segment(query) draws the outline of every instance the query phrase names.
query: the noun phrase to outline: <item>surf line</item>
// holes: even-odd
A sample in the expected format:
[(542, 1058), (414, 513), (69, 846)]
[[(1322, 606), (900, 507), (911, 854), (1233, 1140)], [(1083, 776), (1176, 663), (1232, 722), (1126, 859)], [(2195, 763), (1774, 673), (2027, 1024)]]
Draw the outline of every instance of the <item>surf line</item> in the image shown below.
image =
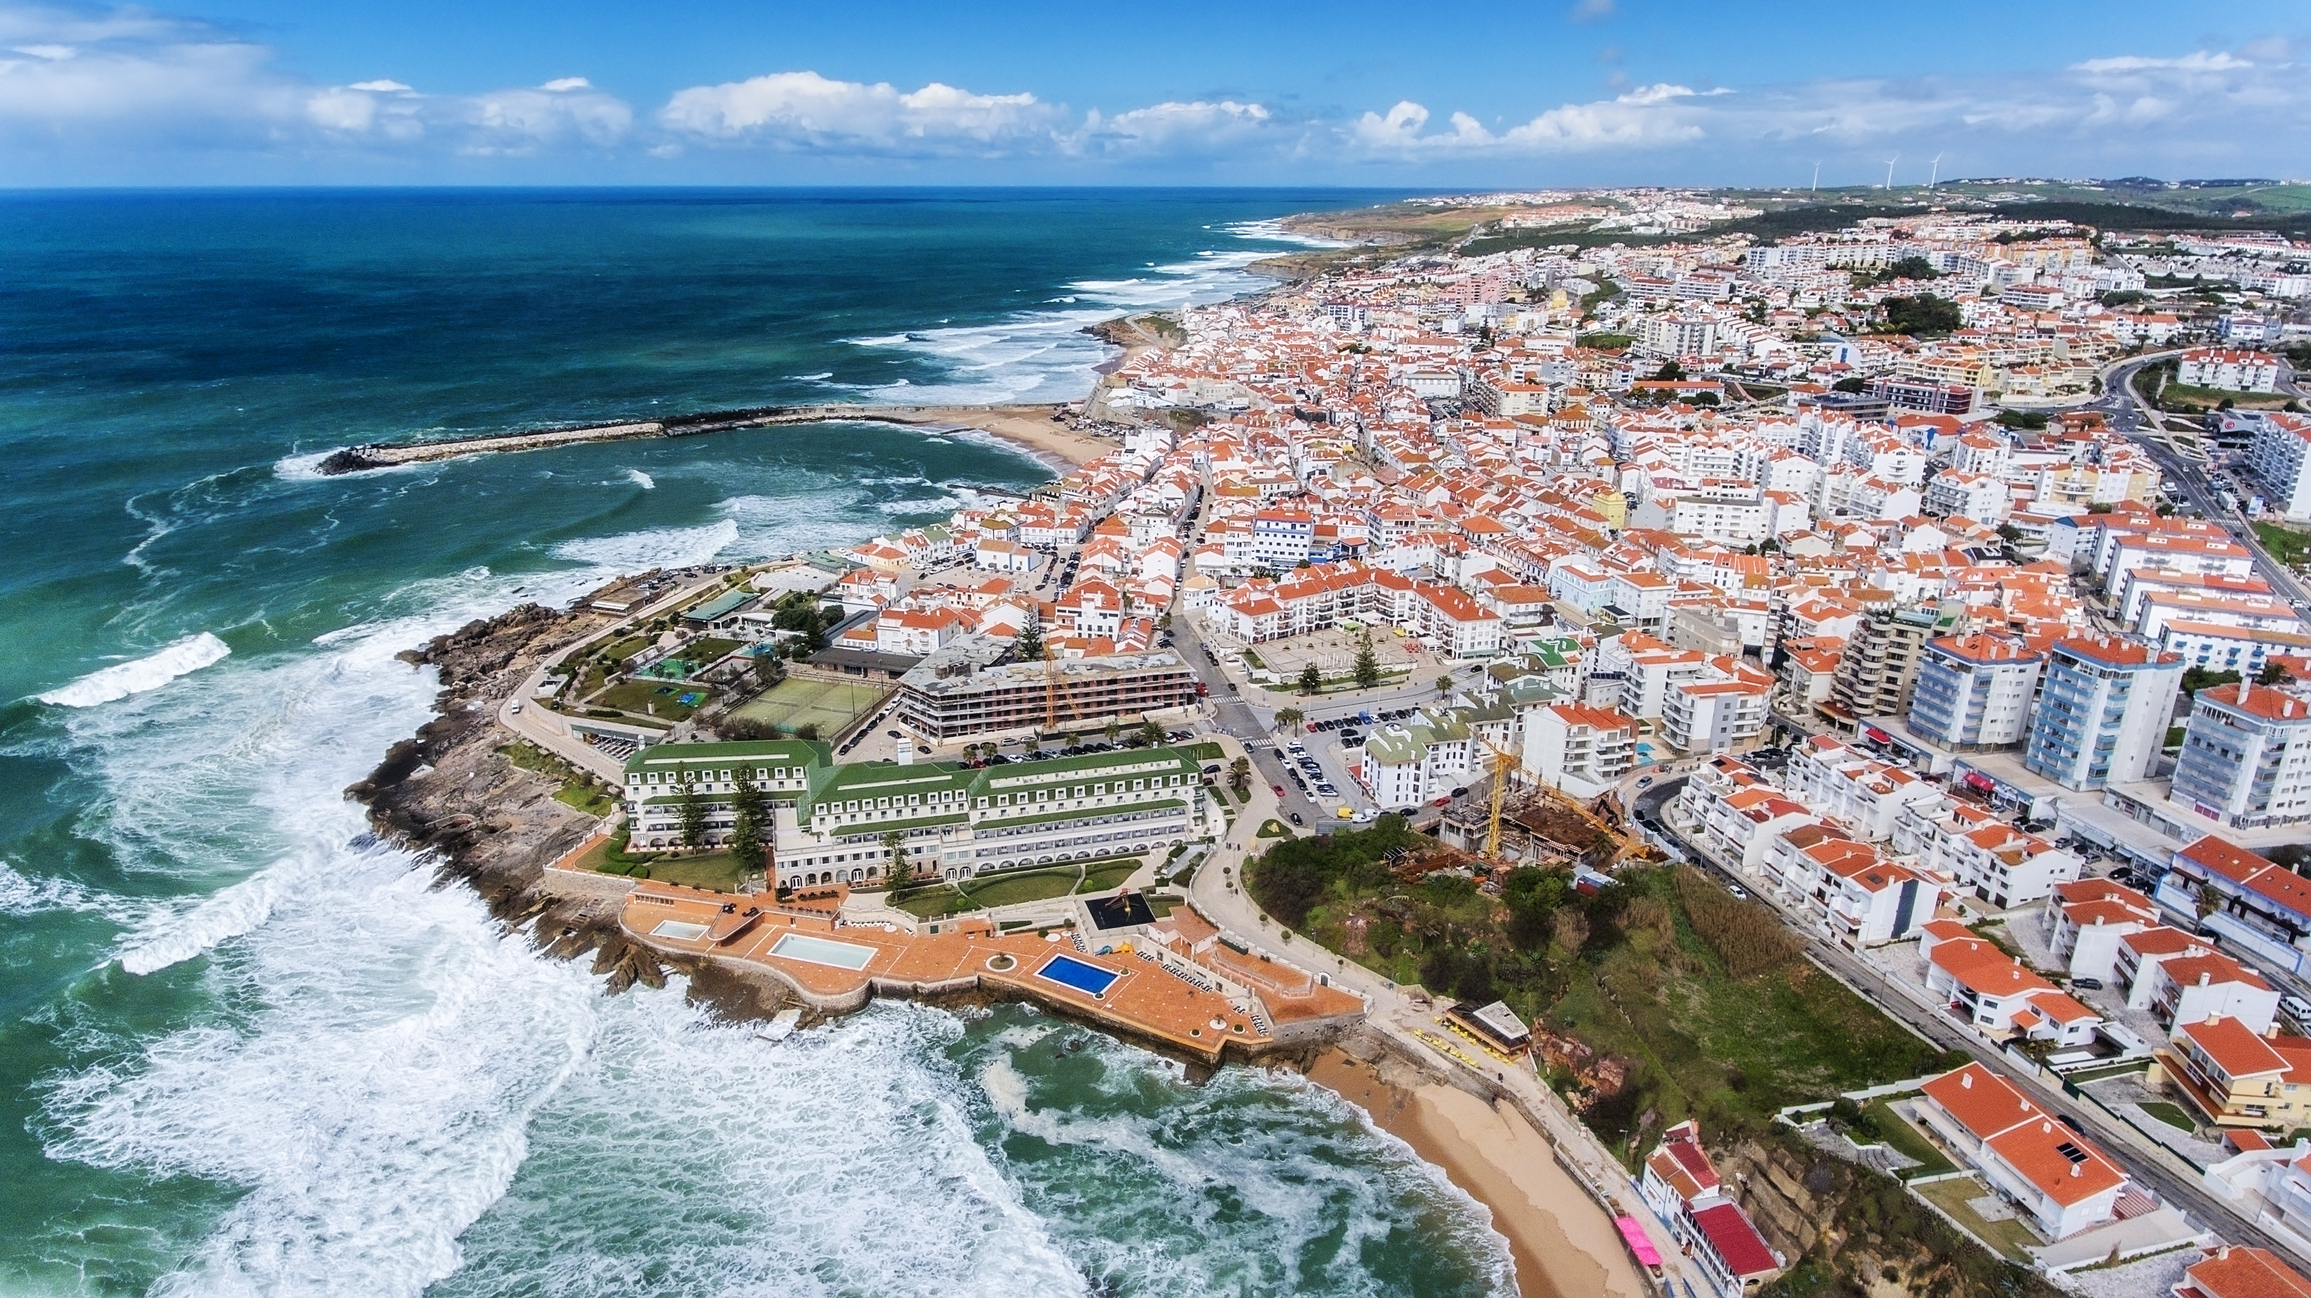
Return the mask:
[(981, 412), (1058, 411), (1059, 405), (980, 407), (822, 403), (703, 412), (660, 420), (560, 426), (523, 432), (348, 447), (331, 454), (317, 466), (317, 473), (329, 476), (481, 454), (520, 451), (575, 444), (698, 435), (735, 429), (837, 422), (886, 423), (938, 434), (966, 431), (971, 414)]

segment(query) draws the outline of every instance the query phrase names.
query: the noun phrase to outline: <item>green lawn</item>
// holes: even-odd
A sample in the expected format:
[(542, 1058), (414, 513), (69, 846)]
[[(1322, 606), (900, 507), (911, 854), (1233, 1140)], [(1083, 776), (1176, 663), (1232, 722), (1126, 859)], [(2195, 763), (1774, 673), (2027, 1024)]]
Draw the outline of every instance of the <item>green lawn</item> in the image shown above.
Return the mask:
[(2311, 533), (2300, 532), (2277, 524), (2257, 522), (2253, 526), (2257, 540), (2281, 562), (2290, 566), (2300, 565), (2311, 557)]
[[(714, 691), (701, 685), (643, 680), (630, 680), (611, 687), (591, 702), (598, 706), (613, 708), (631, 715), (652, 717), (668, 721), (683, 721), (714, 697)], [(696, 701), (686, 705), (679, 701), (688, 696)]]
[(1143, 865), (1143, 859), (1135, 856), (1108, 862), (1087, 863), (1084, 881), (1075, 891), (1079, 893), (1094, 893), (1107, 891), (1119, 887)]
[(1271, 818), (1264, 821), (1256, 832), (1256, 837), (1263, 839), (1274, 839), (1288, 837), (1290, 831), (1279, 821)]
[(651, 878), (689, 886), (728, 892), (736, 892), (742, 880), (742, 873), (736, 860), (727, 852), (714, 852), (691, 856), (663, 856), (651, 862), (649, 868)]
[(703, 637), (686, 645), (681, 651), (681, 656), (703, 666), (711, 664), (744, 646), (742, 641), (719, 637)]
[(1901, 1154), (1918, 1162), (1921, 1166), (1907, 1171), (1906, 1176), (1931, 1175), (1955, 1170), (1954, 1164), (1920, 1132), (1892, 1109), (1889, 1099), (1881, 1098), (1863, 1107), (1858, 1125)]
[(1195, 761), (1207, 763), (1220, 760), (1226, 755), (1221, 745), (1212, 741), (1198, 741), (1185, 746), (1185, 750)]
[(2142, 1101), (2138, 1106), (2143, 1112), (2159, 1121), (2183, 1131), (2195, 1133), (2198, 1125), (2185, 1110), (2171, 1102), (2160, 1100)]
[(992, 908), (1066, 896), (1073, 890), (1077, 881), (1077, 873), (1072, 868), (1065, 870), (1043, 870), (998, 876), (983, 882), (975, 882), (966, 889), (967, 896), (978, 906)]
[(1915, 1187), (1916, 1191), (1947, 1213), (1963, 1227), (2006, 1259), (2027, 1265), (2031, 1260), (2026, 1248), (2039, 1242), (2019, 1220), (1988, 1221), (1972, 1208), (1969, 1201), (1992, 1193), (1974, 1177), (1952, 1179)]
[(553, 795), (555, 799), (586, 814), (598, 817), (607, 817), (618, 809), (619, 799), (597, 785), (566, 782)]
[(609, 661), (613, 663), (621, 663), (642, 652), (654, 642), (654, 637), (647, 635), (634, 635), (618, 641), (608, 647), (605, 652)]

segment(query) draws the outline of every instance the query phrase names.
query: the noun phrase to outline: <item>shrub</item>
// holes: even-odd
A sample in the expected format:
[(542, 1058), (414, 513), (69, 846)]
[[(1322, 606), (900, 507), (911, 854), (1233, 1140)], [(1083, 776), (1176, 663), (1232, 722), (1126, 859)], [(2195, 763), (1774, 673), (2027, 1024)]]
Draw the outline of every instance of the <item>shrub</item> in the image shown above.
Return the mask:
[(1675, 880), (1678, 897), (1695, 932), (1723, 964), (1729, 976), (1739, 981), (1785, 966), (1801, 954), (1802, 946), (1782, 925), (1777, 915), (1760, 903), (1740, 901), (1699, 871), (1688, 866), (1677, 868)]

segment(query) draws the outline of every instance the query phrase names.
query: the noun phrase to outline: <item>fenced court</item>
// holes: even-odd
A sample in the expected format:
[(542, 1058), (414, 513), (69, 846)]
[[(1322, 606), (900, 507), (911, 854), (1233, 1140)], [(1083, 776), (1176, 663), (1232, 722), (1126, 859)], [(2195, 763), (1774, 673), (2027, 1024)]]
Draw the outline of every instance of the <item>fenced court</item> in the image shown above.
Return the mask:
[(874, 685), (791, 676), (734, 710), (734, 718), (769, 725), (790, 733), (805, 725), (815, 725), (821, 738), (830, 739), (879, 706), (890, 689)]

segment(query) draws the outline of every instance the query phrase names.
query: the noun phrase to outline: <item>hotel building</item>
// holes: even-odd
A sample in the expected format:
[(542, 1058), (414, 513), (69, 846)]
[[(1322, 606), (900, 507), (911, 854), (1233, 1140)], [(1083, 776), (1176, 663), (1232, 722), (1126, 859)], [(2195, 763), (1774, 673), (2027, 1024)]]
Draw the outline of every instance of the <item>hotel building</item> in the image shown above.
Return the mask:
[(833, 763), (823, 742), (781, 741), (664, 744), (644, 749), (626, 762), (624, 793), (632, 844), (654, 850), (680, 845), (683, 802), (693, 792), (704, 804), (707, 843), (727, 843), (734, 821), (731, 799), (741, 780), (752, 780), (772, 813), (770, 877), (775, 886), (882, 882), (891, 863), (885, 835), (902, 833), (917, 872), (954, 880), (1029, 865), (1132, 854), (1185, 843), (1204, 834), (1207, 802), (1195, 757), (1182, 748), (1147, 748), (973, 769), (956, 764)]

